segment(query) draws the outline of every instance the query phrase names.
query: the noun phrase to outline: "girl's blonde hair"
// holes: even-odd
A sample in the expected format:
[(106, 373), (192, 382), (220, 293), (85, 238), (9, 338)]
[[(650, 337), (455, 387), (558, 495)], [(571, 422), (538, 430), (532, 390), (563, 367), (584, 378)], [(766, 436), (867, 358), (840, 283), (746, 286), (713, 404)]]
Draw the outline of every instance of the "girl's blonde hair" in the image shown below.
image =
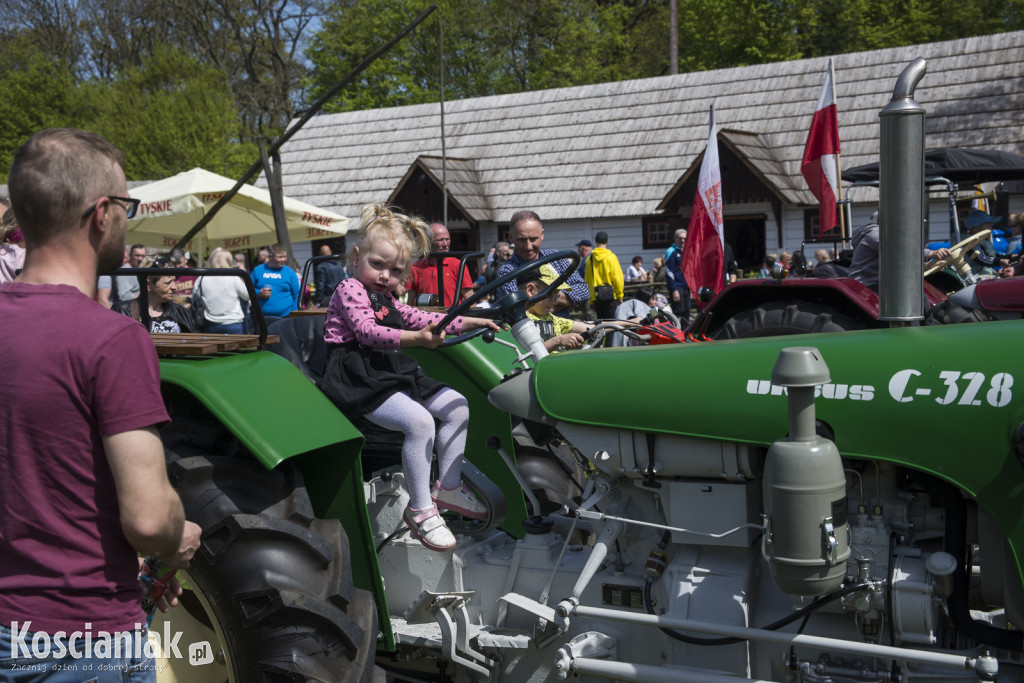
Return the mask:
[(386, 240), (396, 248), (400, 257), (409, 263), (426, 255), (430, 250), (432, 242), (432, 234), (428, 224), (421, 218), (414, 216), (407, 216), (398, 212), (396, 207), (390, 207), (383, 205), (366, 205), (361, 212), (361, 224), (356, 234), (356, 242), (350, 251), (347, 259), (350, 267), (356, 268), (360, 254), (365, 254), (374, 240)]

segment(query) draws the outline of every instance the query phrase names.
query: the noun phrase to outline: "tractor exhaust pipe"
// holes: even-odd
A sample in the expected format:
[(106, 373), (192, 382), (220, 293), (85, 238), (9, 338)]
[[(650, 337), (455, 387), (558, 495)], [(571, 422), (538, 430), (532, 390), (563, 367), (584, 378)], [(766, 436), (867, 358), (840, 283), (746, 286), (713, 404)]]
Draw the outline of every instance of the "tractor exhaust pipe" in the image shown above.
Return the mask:
[(879, 220), (880, 248), (879, 280), (880, 292), (879, 320), (892, 322), (892, 326), (906, 326), (923, 319), (924, 304), (923, 279), (923, 253), (926, 210), (924, 187), (924, 134), (925, 110), (913, 98), (915, 88), (926, 72), (926, 61), (919, 57), (905, 68), (896, 82), (891, 101), (880, 112)]

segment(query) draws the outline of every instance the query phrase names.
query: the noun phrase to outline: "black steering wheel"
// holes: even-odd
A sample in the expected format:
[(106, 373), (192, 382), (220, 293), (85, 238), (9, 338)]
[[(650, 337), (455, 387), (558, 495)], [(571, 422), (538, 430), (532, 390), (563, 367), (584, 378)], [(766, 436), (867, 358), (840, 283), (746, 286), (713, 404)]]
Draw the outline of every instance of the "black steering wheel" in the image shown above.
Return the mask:
[[(510, 324), (516, 322), (525, 316), (525, 311), (535, 303), (548, 297), (569, 278), (578, 267), (580, 258), (576, 251), (565, 250), (550, 253), (496, 278), (460, 303), (453, 305), (445, 316), (434, 329), (443, 330), (457, 317), (465, 315), (473, 305), (510, 282), (517, 280), (520, 275), (552, 262), (566, 259), (570, 260), (570, 266), (553, 282), (533, 297), (527, 298), (525, 293), (519, 291), (503, 296), (494, 306), (471, 311), (474, 317), (500, 319)], [(488, 328), (478, 328), (471, 331), (444, 340), (440, 346), (450, 346), (467, 341), (486, 332)]]

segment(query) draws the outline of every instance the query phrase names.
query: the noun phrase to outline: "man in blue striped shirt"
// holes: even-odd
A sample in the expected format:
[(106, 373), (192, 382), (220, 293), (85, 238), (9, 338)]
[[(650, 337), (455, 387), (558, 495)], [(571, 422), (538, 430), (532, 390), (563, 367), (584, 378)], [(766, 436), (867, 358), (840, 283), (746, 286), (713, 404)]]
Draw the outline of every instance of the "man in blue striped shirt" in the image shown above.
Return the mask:
[[(510, 220), (510, 236), (514, 249), (514, 255), (498, 270), (498, 278), (510, 272), (555, 251), (542, 249), (544, 230), (539, 216), (534, 211), (524, 210), (514, 213)], [(589, 300), (589, 288), (578, 272), (573, 272), (565, 283), (569, 285), (570, 290), (560, 290), (554, 295), (556, 310), (565, 310), (573, 306), (586, 304)], [(550, 263), (559, 276), (569, 268), (571, 263), (567, 258)], [(512, 281), (503, 286), (503, 293), (510, 293), (517, 290), (517, 283)]]

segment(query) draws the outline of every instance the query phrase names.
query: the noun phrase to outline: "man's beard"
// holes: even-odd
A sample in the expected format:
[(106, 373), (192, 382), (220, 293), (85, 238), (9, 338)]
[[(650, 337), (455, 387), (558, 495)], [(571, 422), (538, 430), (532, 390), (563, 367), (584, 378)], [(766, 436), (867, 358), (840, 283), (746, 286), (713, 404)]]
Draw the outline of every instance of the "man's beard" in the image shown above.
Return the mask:
[(123, 261), (124, 247), (124, 240), (122, 236), (122, 240), (110, 240), (109, 243), (103, 245), (97, 256), (97, 261), (98, 273), (103, 274), (112, 272), (121, 266)]

